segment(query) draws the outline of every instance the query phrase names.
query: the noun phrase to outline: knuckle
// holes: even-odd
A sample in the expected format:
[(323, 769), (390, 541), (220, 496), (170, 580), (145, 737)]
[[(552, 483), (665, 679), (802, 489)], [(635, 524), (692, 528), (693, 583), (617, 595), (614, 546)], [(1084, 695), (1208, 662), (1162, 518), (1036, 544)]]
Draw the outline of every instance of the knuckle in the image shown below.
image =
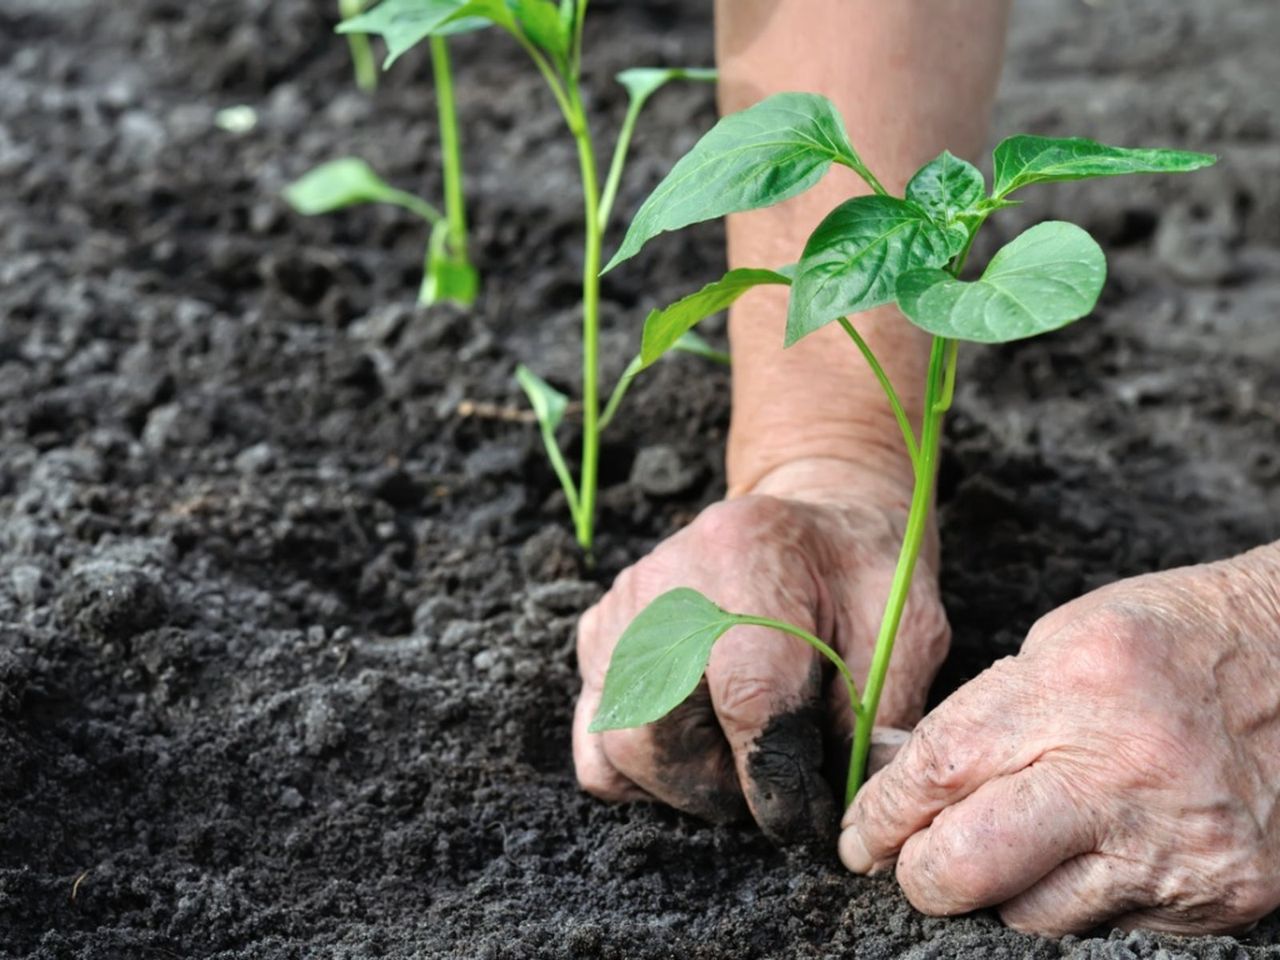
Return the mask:
[(1144, 669), (1139, 655), (1144, 632), (1142, 626), (1133, 614), (1121, 607), (1108, 606), (1098, 610), (1074, 629), (1072, 641), (1058, 653), (1057, 674), (1060, 682), (1069, 689), (1093, 692), (1130, 691)]
[(905, 757), (901, 769), (907, 772), (909, 785), (927, 796), (948, 795), (963, 786), (965, 765), (961, 738), (956, 736), (950, 727), (934, 719), (935, 714), (921, 722), (913, 732), (904, 749)]
[(693, 527), (700, 539), (719, 550), (732, 554), (748, 553), (758, 545), (758, 540), (779, 521), (779, 501), (771, 497), (754, 495), (717, 503), (705, 509), (695, 522)]
[(719, 679), (716, 702), (717, 712), (727, 726), (741, 728), (761, 728), (772, 714), (775, 698), (775, 685), (772, 679), (753, 670), (747, 669), (748, 665), (738, 665), (728, 669)]
[(954, 839), (955, 830), (935, 832), (935, 827), (929, 831), (926, 849), (913, 858), (900, 858), (897, 870), (898, 880), (909, 901), (921, 912), (932, 915), (945, 915), (966, 912), (985, 902), (998, 881), (984, 861), (964, 853), (973, 847), (965, 838)]

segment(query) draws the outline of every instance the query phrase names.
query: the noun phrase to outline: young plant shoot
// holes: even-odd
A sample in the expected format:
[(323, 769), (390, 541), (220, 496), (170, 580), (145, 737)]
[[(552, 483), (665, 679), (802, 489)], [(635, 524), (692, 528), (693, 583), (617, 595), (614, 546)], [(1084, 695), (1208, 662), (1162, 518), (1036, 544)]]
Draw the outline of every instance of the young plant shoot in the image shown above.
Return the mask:
[[(659, 596), (625, 629), (612, 656), (592, 731), (633, 727), (659, 720), (691, 694), (704, 674), (714, 642), (738, 625), (766, 626), (802, 639), (833, 664), (849, 690), (855, 729), (845, 792), (847, 806), (863, 781), (877, 709), (931, 509), (944, 418), (953, 400), (959, 343), (1003, 343), (1053, 331), (1091, 313), (1107, 276), (1105, 257), (1097, 243), (1080, 227), (1058, 220), (1034, 225), (1000, 249), (975, 281), (960, 278), (976, 234), (993, 212), (1015, 203), (1009, 196), (1034, 184), (1131, 174), (1193, 171), (1216, 162), (1211, 155), (1171, 150), (1118, 148), (1079, 138), (1010, 137), (994, 150), (994, 184), (989, 192), (978, 168), (946, 151), (915, 173), (901, 198), (889, 194), (851, 146), (841, 118), (829, 100), (806, 93), (783, 93), (721, 120), (674, 168), (639, 210), (610, 268), (632, 256), (657, 234), (728, 214), (777, 204), (810, 188), (837, 162), (857, 172), (873, 192), (841, 203), (812, 231), (797, 265), (775, 270), (738, 269), (668, 308), (650, 314), (644, 329), (641, 365), (652, 363), (698, 323), (759, 284), (790, 284), (786, 347), (829, 324), (839, 323), (884, 390), (915, 472), (906, 530), (862, 693), (841, 656), (823, 640), (793, 625), (725, 610), (694, 590), (679, 588)], [(911, 423), (899, 394), (849, 316), (894, 302), (908, 321), (932, 335), (931, 359), (924, 388), (923, 423)]]
[[(372, 51), (367, 35), (360, 33), (350, 33), (348, 37), (348, 43), (356, 85), (361, 90), (367, 93), (375, 91), (377, 85), (377, 70)], [(340, 20), (346, 21), (361, 15), (365, 5), (365, 0), (338, 0)]]
[[(387, 65), (417, 44), (429, 40), (437, 67), (436, 88), (450, 108), (441, 112), (442, 141), (445, 145), (446, 175), (457, 142), (450, 83), (444, 51), (445, 35), (492, 25), (509, 34), (529, 56), (551, 93), (577, 146), (585, 213), (585, 230), (582, 284), (582, 458), (576, 481), (555, 436), (569, 406), (569, 398), (522, 365), (516, 378), (531, 402), (551, 464), (561, 484), (571, 512), (578, 542), (590, 552), (594, 537), (601, 432), (613, 418), (630, 383), (642, 366), (637, 358), (626, 369), (602, 410), (599, 352), (600, 282), (604, 236), (620, 183), (636, 121), (646, 101), (662, 86), (675, 79), (714, 80), (714, 70), (640, 68), (625, 71), (617, 77), (629, 94), (629, 104), (604, 182), (601, 178), (581, 85), (583, 30), (589, 0), (387, 0), (383, 0), (367, 12), (340, 25), (340, 33), (364, 32), (382, 35), (388, 50)], [(333, 179), (325, 198), (337, 201), (327, 208), (375, 199), (403, 203), (404, 195), (379, 184), (376, 197), (349, 198), (352, 192), (341, 179)], [(460, 180), (446, 178), (446, 201), (457, 191), (457, 205), (447, 202), (445, 223), (452, 224), (440, 237), (462, 237)], [(724, 359), (695, 337), (685, 337), (669, 346), (717, 359)], [(414, 211), (430, 220), (427, 207), (419, 202)], [(465, 242), (451, 249), (465, 257)]]
[[(460, 137), (447, 35), (484, 26), (483, 21), (467, 20), (455, 23), (429, 38), (440, 135), (444, 210), (384, 182), (363, 159), (347, 157), (320, 165), (286, 188), (283, 196), (297, 212), (312, 216), (367, 203), (386, 203), (399, 206), (421, 217), (430, 227), (418, 300), (423, 306), (446, 300), (465, 307), (473, 305), (479, 289), (479, 275), (469, 258)], [(342, 0), (343, 19), (337, 30), (348, 35), (359, 86), (370, 90), (377, 80), (369, 81), (364, 74), (373, 72), (368, 33), (378, 33), (388, 2), (362, 14), (366, 0)], [(384, 69), (389, 68), (405, 49), (389, 43)], [(423, 2), (409, 6), (433, 6)]]

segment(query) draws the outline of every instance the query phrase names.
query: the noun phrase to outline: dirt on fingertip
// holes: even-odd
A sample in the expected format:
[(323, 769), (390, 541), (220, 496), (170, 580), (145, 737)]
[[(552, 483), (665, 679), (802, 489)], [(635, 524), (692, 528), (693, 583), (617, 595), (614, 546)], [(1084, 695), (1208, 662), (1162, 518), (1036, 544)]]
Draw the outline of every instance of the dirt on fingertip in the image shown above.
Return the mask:
[[(394, 186), (439, 196), (433, 103), (424, 55), (406, 55), (371, 99), (357, 92), (328, 0), (61, 0), (3, 0), (0, 18), (0, 957), (29, 960), (370, 958), (1025, 958), (1219, 960), (1277, 956), (1280, 924), (1274, 915), (1239, 940), (1112, 932), (1052, 941), (1011, 932), (991, 914), (932, 920), (913, 911), (891, 877), (854, 878), (829, 854), (779, 849), (749, 823), (713, 826), (654, 805), (606, 806), (576, 788), (570, 754), (575, 619), (623, 568), (722, 494), (728, 375), (687, 356), (661, 363), (637, 381), (605, 449), (597, 564), (583, 564), (512, 370), (524, 361), (555, 386), (577, 393), (578, 167), (553, 103), (515, 47), (488, 33), (454, 42), (475, 251), (486, 286), (475, 311), (414, 308), (424, 241), (421, 225), (391, 207), (302, 219), (281, 203), (280, 188), (321, 160), (360, 154)], [(1049, 187), (993, 223), (994, 241), (1050, 215), (1083, 223), (1111, 254), (1111, 278), (1095, 317), (1041, 340), (966, 351), (941, 482), (945, 596), (956, 639), (935, 699), (1016, 647), (1035, 617), (1095, 586), (1132, 574), (1225, 556), (1280, 535), (1280, 103), (1279, 8), (1272, 0), (1075, 3), (1030, 0), (1017, 4), (996, 134), (1021, 131), (1213, 150), (1223, 162), (1194, 176)], [(626, 100), (611, 76), (627, 66), (711, 62), (711, 3), (595, 1), (588, 39), (589, 105), (601, 130), (617, 128)], [(700, 287), (723, 269), (723, 234), (713, 225), (672, 234), (605, 279), (603, 347), (609, 384), (633, 354), (645, 312)], [(708, 86), (665, 88), (647, 110), (618, 206), (628, 214), (716, 117)], [(218, 125), (219, 110), (240, 105), (254, 125)]]

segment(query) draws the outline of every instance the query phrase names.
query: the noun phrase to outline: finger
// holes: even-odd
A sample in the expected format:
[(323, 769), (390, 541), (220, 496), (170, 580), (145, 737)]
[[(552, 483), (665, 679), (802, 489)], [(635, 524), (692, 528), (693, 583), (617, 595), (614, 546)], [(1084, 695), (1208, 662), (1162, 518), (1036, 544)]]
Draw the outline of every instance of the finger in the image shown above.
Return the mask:
[[(833, 839), (838, 814), (832, 791), (823, 776), (823, 751), (821, 696), (823, 670), (815, 652), (802, 641), (771, 629), (750, 627), (733, 630), (714, 648), (707, 672), (710, 695), (732, 754), (739, 782), (753, 817), (768, 837), (782, 843)], [(797, 616), (769, 614), (793, 623), (803, 623)]]
[(730, 822), (745, 818), (747, 811), (728, 744), (716, 720), (705, 681), (692, 695), (661, 720), (643, 727), (604, 732), (600, 740), (605, 756), (610, 766), (652, 796), (679, 810), (715, 823)]
[(1052, 937), (1085, 933), (1132, 909), (1141, 901), (1142, 887), (1131, 874), (1130, 863), (1099, 853), (1087, 853), (1065, 862), (1029, 889), (1008, 901), (998, 911), (1003, 921), (1014, 930)]
[(1045, 763), (1009, 777), (993, 779), (957, 805), (942, 811), (927, 828), (913, 835), (904, 843), (897, 861), (897, 878), (909, 901), (923, 913), (944, 917), (1002, 903), (1030, 888), (1064, 862), (1096, 848), (1099, 840), (1094, 813), (1079, 801), (1074, 790)]
[(599, 705), (601, 694), (600, 688), (584, 685), (575, 707), (572, 736), (572, 749), (576, 775), (581, 788), (594, 795), (609, 802), (624, 802), (653, 799), (648, 793), (617, 770), (608, 759), (600, 736), (588, 732), (588, 727)]
[(873, 775), (888, 765), (902, 749), (910, 738), (910, 731), (892, 727), (877, 727), (873, 729), (867, 764), (867, 776)]
[(968, 796), (990, 779), (1018, 772), (1036, 760), (1042, 748), (1032, 726), (1037, 703), (1022, 667), (1013, 657), (999, 662), (948, 698), (916, 727), (907, 743), (889, 765), (868, 780), (844, 816), (846, 862), (854, 872), (868, 872), (874, 864), (892, 860), (909, 837), (928, 826), (938, 813)]

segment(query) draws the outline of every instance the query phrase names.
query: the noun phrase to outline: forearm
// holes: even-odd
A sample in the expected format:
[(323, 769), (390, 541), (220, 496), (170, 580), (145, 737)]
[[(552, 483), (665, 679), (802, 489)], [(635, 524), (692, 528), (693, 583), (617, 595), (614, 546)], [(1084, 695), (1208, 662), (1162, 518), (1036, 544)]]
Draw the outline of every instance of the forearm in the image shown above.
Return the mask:
[[(985, 144), (992, 100), (1001, 65), (1008, 0), (915, 0), (906, 4), (878, 0), (716, 0), (717, 44), (722, 113), (736, 112), (771, 94), (791, 90), (821, 93), (831, 98), (846, 121), (853, 144), (889, 191), (900, 193), (912, 172), (943, 149), (973, 158)], [(734, 361), (733, 416), (726, 463), (731, 495), (751, 491), (765, 477), (790, 463), (817, 459), (883, 477), (891, 487), (910, 491), (911, 467), (895, 418), (877, 382), (843, 331), (834, 324), (783, 351), (787, 291), (770, 287), (749, 293), (730, 313), (730, 337)], [(728, 256), (731, 267), (775, 267), (796, 262), (811, 231), (836, 204), (868, 189), (851, 171), (837, 166), (819, 186), (782, 205), (728, 218)], [(912, 421), (918, 424), (929, 351), (928, 337), (906, 323), (893, 307), (857, 315), (856, 323), (895, 385)]]

